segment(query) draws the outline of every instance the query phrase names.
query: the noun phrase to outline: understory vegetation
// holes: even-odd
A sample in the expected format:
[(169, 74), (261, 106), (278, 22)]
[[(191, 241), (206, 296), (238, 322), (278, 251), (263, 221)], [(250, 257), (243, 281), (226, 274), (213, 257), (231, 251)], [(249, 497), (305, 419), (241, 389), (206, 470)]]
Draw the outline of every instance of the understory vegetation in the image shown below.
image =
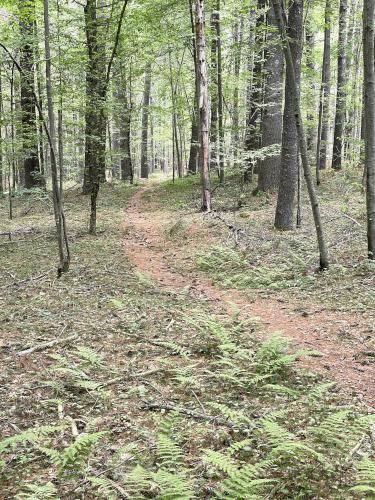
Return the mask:
[[(72, 192), (66, 194), (66, 205), (71, 227), (71, 246), (74, 250), (74, 266), (62, 281), (49, 270), (53, 261), (53, 239), (48, 237), (53, 218), (50, 200), (38, 192), (15, 199), (11, 242), (5, 236), (0, 247), (2, 263), (6, 262), (2, 276), (1, 335), (2, 372), (0, 421), (3, 434), (0, 443), (1, 497), (18, 499), (131, 498), (189, 499), (194, 498), (258, 499), (269, 498), (372, 498), (375, 491), (374, 416), (370, 410), (337, 392), (335, 384), (294, 364), (301, 357), (319, 356), (318, 351), (294, 351), (286, 338), (272, 332), (263, 340), (257, 336), (257, 321), (243, 320), (235, 308), (227, 313), (212, 302), (195, 297), (190, 291), (170, 292), (129, 266), (121, 245), (127, 226), (122, 211), (136, 188), (106, 186), (97, 236), (87, 236), (82, 227), (85, 208), (81, 198)], [(163, 192), (172, 192), (173, 207), (194, 199), (193, 181), (174, 185), (161, 185), (155, 192), (163, 201)], [(2, 199), (1, 209), (3, 221), (7, 203)], [(21, 225), (26, 234), (16, 233)], [(228, 187), (227, 196), (234, 196)]]

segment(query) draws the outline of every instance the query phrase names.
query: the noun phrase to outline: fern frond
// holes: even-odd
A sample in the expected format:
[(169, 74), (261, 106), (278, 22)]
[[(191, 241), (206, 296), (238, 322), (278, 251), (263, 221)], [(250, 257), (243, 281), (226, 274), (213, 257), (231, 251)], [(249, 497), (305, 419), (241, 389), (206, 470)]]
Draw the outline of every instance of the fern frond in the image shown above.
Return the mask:
[(44, 485), (29, 484), (24, 486), (24, 491), (15, 496), (15, 500), (60, 500), (56, 487), (50, 482)]
[(87, 434), (82, 434), (67, 448), (62, 452), (59, 466), (58, 475), (61, 477), (64, 473), (79, 472), (86, 462), (93, 448), (106, 433), (105, 431)]
[(108, 500), (117, 500), (118, 496), (113, 486), (112, 482), (102, 477), (98, 477), (92, 476), (87, 478), (95, 489), (96, 489), (101, 498)]
[(90, 365), (96, 367), (101, 367), (104, 365), (103, 360), (98, 354), (97, 352), (90, 348), (85, 346), (79, 346), (76, 350), (76, 355), (85, 363), (83, 364)]
[(187, 477), (187, 472), (181, 471), (172, 473), (162, 468), (157, 471), (152, 477), (161, 490), (158, 496), (159, 500), (193, 500), (195, 497), (191, 482)]
[(169, 436), (165, 434), (160, 433), (157, 437), (157, 455), (160, 462), (163, 467), (170, 468), (175, 468), (181, 465), (183, 461), (183, 453), (181, 449), (177, 443)]
[(346, 426), (347, 419), (350, 412), (349, 410), (341, 410), (333, 414), (328, 417), (322, 422), (317, 427), (309, 428), (309, 432), (319, 441), (328, 444), (332, 446), (342, 447), (346, 441), (343, 437), (343, 430)]
[(368, 458), (369, 457), (365, 457), (357, 464), (358, 474), (358, 484), (351, 488), (351, 490), (360, 493), (375, 493), (375, 462)]

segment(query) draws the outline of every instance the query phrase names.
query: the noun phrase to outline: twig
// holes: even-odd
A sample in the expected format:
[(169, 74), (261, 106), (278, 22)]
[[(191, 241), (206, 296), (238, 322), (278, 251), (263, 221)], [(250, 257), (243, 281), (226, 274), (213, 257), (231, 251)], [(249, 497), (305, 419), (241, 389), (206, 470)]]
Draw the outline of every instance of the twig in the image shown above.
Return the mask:
[(144, 402), (145, 404), (144, 408), (152, 411), (154, 410), (158, 410), (175, 411), (181, 414), (183, 414), (192, 418), (200, 420), (204, 420), (231, 428), (234, 428), (235, 426), (234, 422), (220, 417), (197, 412), (184, 408), (170, 404), (166, 403), (166, 404)]
[(34, 352), (44, 350), (57, 344), (64, 344), (72, 340), (77, 339), (77, 335), (73, 335), (62, 339), (55, 339), (51, 341), (42, 343), (22, 351), (17, 352), (16, 355), (20, 357), (30, 354)]

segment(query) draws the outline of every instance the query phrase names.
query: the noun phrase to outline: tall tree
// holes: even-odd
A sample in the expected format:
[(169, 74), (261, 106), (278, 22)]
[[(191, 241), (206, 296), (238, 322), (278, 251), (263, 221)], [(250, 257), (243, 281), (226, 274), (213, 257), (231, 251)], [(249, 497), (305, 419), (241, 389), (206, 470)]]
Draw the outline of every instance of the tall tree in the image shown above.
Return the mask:
[[(59, 259), (58, 276), (69, 270), (70, 256), (63, 205), (62, 198), (63, 187), (61, 183), (59, 187), (56, 148), (56, 140), (55, 119), (53, 106), (51, 61), (50, 40), (49, 13), (49, 0), (44, 0), (44, 34), (46, 65), (46, 82), (47, 100), (49, 124), (49, 130), (46, 128), (48, 135), (50, 147), (52, 182), (52, 189), (55, 217), (59, 255)], [(36, 102), (36, 95), (34, 91), (33, 96)], [(62, 178), (60, 174), (60, 182), (62, 182)], [(41, 110), (38, 111), (42, 114)]]
[(340, 0), (339, 15), (338, 55), (337, 66), (337, 90), (334, 133), (333, 154), (332, 167), (336, 170), (340, 170), (342, 166), (345, 117), (346, 83), (346, 76), (347, 72), (346, 67), (346, 50), (347, 28), (347, 15), (348, 7), (347, 0)]
[(320, 184), (320, 175), (319, 171), (326, 168), (327, 160), (327, 152), (329, 125), (329, 116), (331, 68), (331, 0), (326, 0), (325, 13), (324, 46), (321, 87), (320, 94), (319, 114), (318, 135), (317, 150), (316, 167), (317, 183)]
[(366, 181), (367, 215), (368, 259), (375, 260), (375, 74), (374, 57), (375, 57), (374, 44), (375, 0), (364, 0), (363, 13), (363, 43), (364, 77), (364, 104), (365, 128), (364, 132), (365, 138), (365, 159)]
[(191, 135), (188, 168), (188, 172), (192, 174), (197, 173), (199, 160), (199, 132), (198, 128), (199, 108), (198, 96), (199, 88), (197, 65), (197, 55), (195, 35), (194, 17), (192, 0), (189, 0), (189, 7), (190, 19), (192, 34), (192, 50), (194, 66), (194, 98), (191, 116)]
[(35, 104), (33, 96), (34, 84), (34, 30), (35, 8), (34, 0), (19, 0), (20, 26), (21, 41), (20, 52), (20, 65), (22, 69), (21, 80), (21, 110), (23, 153), (23, 164), (24, 186), (27, 188), (32, 188), (41, 184), (38, 152), (38, 135)]
[(209, 170), (209, 117), (208, 94), (208, 80), (207, 71), (206, 48), (205, 32), (204, 27), (205, 5), (204, 0), (196, 0), (195, 20), (196, 26), (197, 67), (198, 72), (199, 92), (199, 118), (200, 152), (200, 164), (202, 187), (202, 211), (211, 211), (211, 196)]
[(257, 17), (255, 29), (254, 58), (251, 89), (250, 108), (247, 113), (245, 140), (244, 148), (245, 150), (247, 167), (245, 171), (244, 178), (245, 182), (251, 182), (255, 165), (253, 157), (255, 152), (261, 145), (261, 138), (260, 125), (263, 91), (262, 93), (263, 81), (263, 46), (264, 32), (262, 28), (265, 21), (264, 8), (265, 10), (265, 0), (257, 0)]
[(243, 39), (243, 16), (237, 13), (236, 14), (236, 19), (234, 29), (234, 81), (233, 100), (232, 123), (232, 148), (235, 166), (238, 158), (240, 139), (240, 127), (239, 104), (239, 87), (241, 67), (241, 62)]
[(89, 230), (90, 234), (95, 234), (96, 230), (97, 200), (101, 181), (105, 181), (106, 116), (105, 105), (112, 66), (118, 47), (123, 19), (128, 0), (124, 0), (120, 14), (112, 50), (107, 65), (106, 58), (106, 50), (103, 31), (103, 20), (98, 15), (98, 8), (106, 8), (102, 4), (98, 5), (96, 0), (88, 0), (84, 8), (86, 37), (88, 53), (88, 62), (86, 72), (86, 125), (85, 166), (83, 192), (90, 195), (90, 201), (91, 205)]
[[(262, 148), (281, 145), (282, 129), (282, 111), (283, 91), (282, 87), (283, 79), (283, 54), (278, 35), (275, 29), (278, 30), (273, 7), (271, 6), (267, 13), (267, 20), (268, 28), (265, 63), (264, 65), (265, 81), (265, 87), (262, 126)], [(258, 191), (276, 191), (279, 185), (281, 156), (279, 151), (274, 152), (267, 152), (266, 158), (260, 162), (258, 180)]]
[(295, 198), (298, 175), (298, 137), (294, 113), (295, 113), (293, 96), (292, 81), (294, 76), (299, 93), (301, 68), (303, 13), (303, 0), (296, 0), (291, 5), (289, 9), (287, 32), (290, 39), (290, 49), (293, 61), (293, 76), (289, 65), (286, 69), (285, 92), (281, 156), (280, 179), (275, 219), (275, 228), (283, 230), (291, 230), (294, 226), (294, 216)]
[(296, 8), (295, 17), (291, 18), (292, 13), (290, 9), (289, 14), (289, 33), (285, 30), (284, 20), (286, 16), (282, 4), (282, 0), (272, 0), (275, 12), (276, 19), (283, 44), (284, 56), (285, 56), (287, 77), (289, 81), (289, 89), (292, 95), (292, 100), (294, 112), (293, 118), (297, 131), (298, 141), (302, 164), (314, 220), (320, 256), (320, 270), (327, 270), (329, 267), (328, 249), (325, 241), (325, 237), (320, 212), (318, 200), (316, 195), (313, 181), (308, 159), (308, 154), (307, 143), (305, 135), (300, 104), (300, 96), (299, 87), (295, 70), (295, 55), (292, 51), (292, 46), (290, 40), (292, 21), (296, 22), (297, 28), (294, 34), (301, 35), (302, 23), (303, 0), (295, 0), (296, 7), (299, 7), (299, 13)]
[(144, 81), (143, 102), (142, 111), (142, 131), (141, 154), (141, 178), (148, 178), (149, 173), (148, 156), (148, 152), (149, 112), (151, 93), (151, 64), (149, 63), (146, 68), (145, 76)]

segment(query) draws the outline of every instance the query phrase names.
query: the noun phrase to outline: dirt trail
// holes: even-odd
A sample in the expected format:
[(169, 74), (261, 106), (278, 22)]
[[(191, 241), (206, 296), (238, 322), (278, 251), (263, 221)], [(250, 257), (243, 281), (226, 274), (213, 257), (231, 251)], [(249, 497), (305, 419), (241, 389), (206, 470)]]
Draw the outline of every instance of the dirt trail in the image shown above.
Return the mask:
[(152, 277), (164, 290), (178, 293), (184, 290), (202, 299), (208, 300), (222, 310), (223, 306), (229, 311), (236, 305), (244, 317), (259, 318), (259, 331), (263, 333), (281, 331), (288, 337), (293, 339), (296, 346), (317, 349), (323, 356), (310, 358), (300, 362), (317, 372), (324, 373), (332, 380), (337, 381), (342, 390), (348, 393), (356, 393), (366, 404), (375, 408), (375, 364), (370, 357), (363, 358), (362, 353), (369, 350), (375, 355), (369, 343), (372, 339), (373, 327), (364, 321), (360, 314), (336, 313), (324, 310), (307, 316), (301, 315), (294, 306), (274, 299), (249, 298), (245, 292), (234, 290), (221, 290), (212, 285), (208, 278), (194, 269), (192, 255), (200, 241), (209, 241), (211, 237), (199, 214), (189, 227), (186, 246), (167, 237), (167, 231), (175, 221), (175, 214), (164, 211), (149, 196), (154, 191), (151, 185), (136, 191), (126, 211), (124, 247), (128, 258), (138, 271)]

